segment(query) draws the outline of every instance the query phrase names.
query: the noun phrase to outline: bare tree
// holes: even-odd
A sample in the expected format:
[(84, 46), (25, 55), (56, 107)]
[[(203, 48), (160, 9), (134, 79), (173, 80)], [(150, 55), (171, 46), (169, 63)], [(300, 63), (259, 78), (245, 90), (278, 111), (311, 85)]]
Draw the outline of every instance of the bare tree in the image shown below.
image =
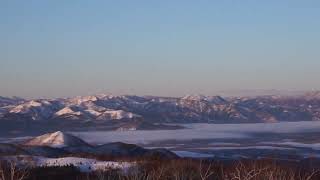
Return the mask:
[(257, 176), (261, 174), (267, 170), (268, 170), (268, 167), (258, 167), (256, 163), (257, 162), (252, 162), (254, 163), (250, 166), (252, 167), (247, 166), (241, 162), (239, 161), (233, 173), (231, 173), (231, 179), (236, 180), (250, 180), (257, 179)]
[(303, 180), (301, 179), (306, 180), (312, 180), (314, 177), (315, 176), (318, 174), (319, 174), (319, 170), (317, 170), (313, 169), (311, 172), (306, 174), (302, 177), (300, 175), (300, 179)]
[(3, 162), (0, 162), (0, 180), (5, 180), (5, 170), (3, 166)]
[(214, 174), (214, 170), (212, 168), (212, 163), (209, 163), (209, 165), (207, 165), (204, 169), (202, 160), (200, 160), (199, 168), (199, 172), (201, 180), (205, 180), (210, 179), (208, 178)]
[(6, 160), (8, 161), (4, 161), (0, 162), (0, 180), (22, 180), (26, 178), (28, 176), (29, 172), (27, 167), (18, 166), (16, 162), (17, 161), (11, 160)]

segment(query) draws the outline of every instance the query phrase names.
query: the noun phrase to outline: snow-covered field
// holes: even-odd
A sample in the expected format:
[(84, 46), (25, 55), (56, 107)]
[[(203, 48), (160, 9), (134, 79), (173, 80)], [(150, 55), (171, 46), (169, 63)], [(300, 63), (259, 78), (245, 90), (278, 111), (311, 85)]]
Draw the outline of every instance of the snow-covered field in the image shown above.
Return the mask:
[(103, 161), (98, 161), (94, 159), (80, 158), (75, 157), (55, 158), (44, 158), (42, 157), (37, 160), (37, 166), (47, 166), (45, 167), (54, 166), (59, 166), (74, 165), (74, 166), (79, 168), (81, 172), (87, 172), (100, 170), (104, 171), (112, 169), (118, 169), (127, 172), (133, 165), (132, 163), (124, 162)]
[(49, 158), (37, 156), (9, 156), (4, 159), (16, 161), (19, 164), (36, 167), (46, 167), (61, 166), (65, 166), (72, 165), (78, 168), (82, 172), (100, 171), (115, 170), (120, 170), (125, 173), (127, 173), (130, 169), (134, 167), (135, 165), (134, 163), (126, 162), (103, 161), (99, 161), (94, 159), (82, 158), (75, 157), (53, 158)]

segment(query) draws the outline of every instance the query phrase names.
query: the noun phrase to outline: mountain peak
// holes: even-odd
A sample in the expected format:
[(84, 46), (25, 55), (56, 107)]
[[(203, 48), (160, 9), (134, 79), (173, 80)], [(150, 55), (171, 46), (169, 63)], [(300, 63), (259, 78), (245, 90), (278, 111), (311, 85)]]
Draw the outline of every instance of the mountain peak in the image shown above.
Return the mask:
[(74, 146), (88, 146), (88, 144), (79, 138), (67, 133), (64, 133), (60, 131), (57, 131), (53, 133), (48, 133), (31, 139), (25, 143), (25, 145), (36, 146), (47, 146), (59, 148), (63, 147)]
[(198, 101), (207, 100), (207, 97), (203, 95), (198, 94), (195, 94), (191, 95), (187, 95), (182, 98), (184, 100), (189, 100)]
[(55, 116), (59, 116), (63, 115), (68, 114), (79, 116), (82, 114), (80, 111), (75, 111), (71, 108), (73, 107), (66, 107), (62, 109), (55, 113)]

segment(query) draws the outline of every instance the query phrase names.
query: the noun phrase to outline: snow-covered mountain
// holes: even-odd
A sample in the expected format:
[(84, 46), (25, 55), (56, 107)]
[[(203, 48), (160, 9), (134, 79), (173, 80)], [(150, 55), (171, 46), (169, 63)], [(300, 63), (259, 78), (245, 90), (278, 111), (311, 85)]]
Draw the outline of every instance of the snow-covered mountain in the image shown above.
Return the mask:
[(127, 119), (138, 118), (142, 116), (129, 112), (128, 112), (121, 110), (110, 110), (108, 111), (109, 110), (105, 111), (98, 116), (97, 119), (102, 120), (114, 120)]
[(53, 100), (30, 100), (32, 101), (27, 101), (14, 107), (11, 109), (10, 109), (9, 113), (17, 115), (21, 115), (26, 118), (29, 118), (33, 120), (42, 120), (49, 119), (52, 115), (54, 113), (60, 108), (61, 108), (62, 104), (61, 102)]
[(305, 94), (305, 98), (310, 99), (320, 99), (320, 91), (311, 91), (313, 92), (308, 92)]
[(45, 134), (31, 139), (25, 143), (25, 145), (32, 146), (40, 146), (59, 147), (78, 146), (89, 146), (87, 143), (82, 140), (81, 139), (69, 134), (61, 132), (62, 131), (57, 131), (57, 132)]
[(98, 97), (94, 96), (87, 96), (85, 97), (80, 97), (64, 99), (48, 100), (34, 100), (26, 101), (20, 104), (13, 106), (0, 107), (0, 117), (5, 116), (12, 119), (21, 119), (43, 121), (55, 119), (59, 119), (98, 120), (111, 120), (130, 119), (142, 117), (140, 115), (120, 109), (113, 109), (109, 107), (114, 107), (118, 104), (123, 104), (128, 103), (120, 97), (119, 102), (118, 101), (117, 97), (111, 96), (112, 97), (101, 96), (102, 100)]
[[(107, 125), (116, 129), (122, 127), (127, 127), (123, 123), (137, 122), (138, 120), (150, 123), (181, 123), (198, 122), (221, 123), (234, 123), (292, 121), (320, 120), (320, 102), (319, 93), (314, 92), (301, 96), (267, 96), (251, 97), (225, 98), (218, 96), (190, 95), (179, 98), (148, 96), (129, 96), (99, 95), (78, 97), (59, 99), (52, 99), (18, 100), (1, 107), (0, 108), (0, 121), (10, 122), (10, 127), (14, 128), (15, 124), (31, 127), (41, 121), (43, 127), (46, 123), (53, 127), (57, 123), (64, 128), (77, 126), (82, 127), (85, 125), (97, 126), (95, 123)], [(67, 127), (60, 123), (69, 123)], [(5, 98), (0, 98), (0, 103), (2, 99), (9, 101)], [(13, 123), (18, 120), (20, 123)], [(4, 123), (5, 127), (8, 123)]]
[(21, 98), (17, 97), (11, 97), (13, 98), (5, 97), (0, 96), (0, 107), (6, 106), (20, 104), (18, 103), (23, 103), (25, 100)]
[(74, 109), (71, 107), (64, 107), (64, 108), (53, 114), (56, 116), (71, 115), (79, 116), (82, 115), (82, 112), (79, 111)]

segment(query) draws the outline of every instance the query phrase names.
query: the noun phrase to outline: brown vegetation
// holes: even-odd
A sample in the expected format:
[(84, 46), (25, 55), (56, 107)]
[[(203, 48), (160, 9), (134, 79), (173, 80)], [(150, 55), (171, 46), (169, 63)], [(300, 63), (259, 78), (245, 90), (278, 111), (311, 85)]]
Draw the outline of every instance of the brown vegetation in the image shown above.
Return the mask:
[(15, 161), (1, 161), (0, 164), (0, 180), (23, 180), (27, 178), (29, 173), (29, 172), (28, 168), (24, 167), (18, 167)]
[(1, 180), (20, 180), (24, 179), (29, 180), (53, 180), (57, 179), (61, 180), (65, 179), (70, 180), (87, 180), (91, 179), (98, 180), (316, 180), (320, 179), (320, 173), (317, 169), (319, 166), (310, 161), (307, 163), (298, 163), (279, 162), (272, 160), (248, 160), (224, 162), (219, 162), (189, 159), (182, 159), (164, 160), (158, 159), (150, 160), (137, 159), (138, 168), (136, 168), (128, 173), (115, 170), (105, 171), (107, 172), (99, 171), (87, 173), (80, 172), (75, 166), (55, 167), (41, 167), (30, 169), (27, 172), (26, 169), (19, 169), (13, 164), (6, 163), (1, 166), (0, 174), (4, 174)]

